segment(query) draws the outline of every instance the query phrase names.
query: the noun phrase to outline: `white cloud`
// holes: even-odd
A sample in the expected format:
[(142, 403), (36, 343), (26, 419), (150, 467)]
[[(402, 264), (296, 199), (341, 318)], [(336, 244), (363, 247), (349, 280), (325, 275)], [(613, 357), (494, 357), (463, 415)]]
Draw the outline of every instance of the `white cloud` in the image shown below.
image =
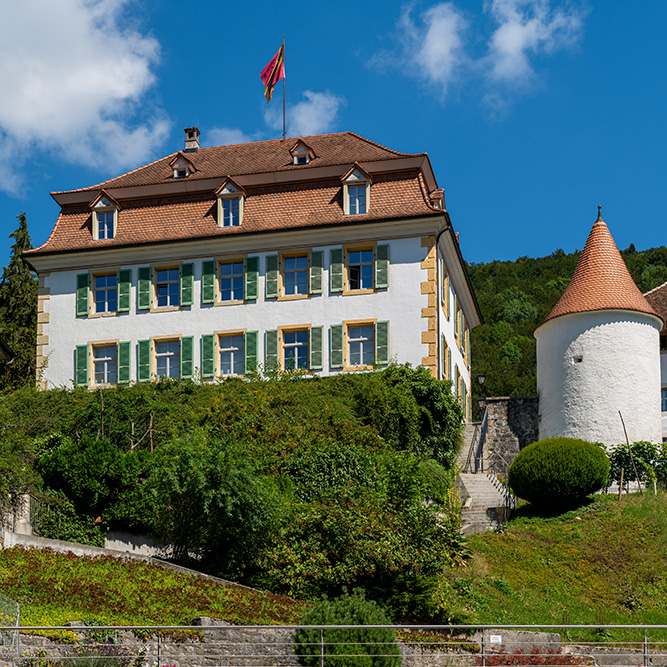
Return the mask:
[(206, 145), (212, 146), (237, 144), (250, 142), (262, 139), (261, 134), (248, 135), (238, 128), (220, 127), (216, 127), (207, 132), (206, 137)]
[(288, 105), (287, 116), (287, 122), (290, 135), (295, 136), (301, 136), (319, 134), (330, 131), (336, 121), (340, 108), (345, 105), (345, 99), (328, 91), (318, 92), (307, 90), (302, 94), (306, 99), (294, 105)]
[(549, 54), (558, 49), (571, 47), (579, 40), (583, 25), (584, 11), (567, 4), (552, 10), (549, 0), (493, 0), (486, 5), (486, 9), (499, 24), (489, 41), (489, 51), (488, 62), (490, 79), (498, 82), (519, 84), (528, 82), (536, 75), (529, 57), (542, 52)]
[[(307, 90), (302, 93), (305, 99), (295, 104), (287, 104), (286, 114), (287, 132), (289, 136), (302, 136), (325, 133), (333, 128), (337, 119), (339, 110), (346, 104), (345, 98), (335, 95), (329, 91), (317, 92)], [(282, 130), (282, 111), (278, 104), (267, 109), (264, 114), (264, 119), (267, 126), (273, 130)]]
[[(155, 39), (119, 25), (129, 0), (31, 0), (27, 2), (5, 3), (0, 31), (0, 88), (4, 96), (0, 108), (0, 153), (9, 146), (18, 147), (24, 155), (30, 149), (55, 150), (67, 161), (111, 171), (132, 166), (146, 159), (154, 148), (165, 139), (169, 127), (163, 112), (156, 108), (144, 109), (145, 95), (155, 80), (152, 69), (159, 59), (159, 44)], [(132, 125), (124, 120), (140, 112), (144, 120)]]
[[(580, 38), (586, 12), (568, 0), (561, 2), (549, 0), (485, 0), (484, 9), (494, 22), (490, 32), (483, 27), (482, 17), (462, 12), (454, 2), (439, 2), (415, 15), (414, 3), (405, 8), (396, 24), (395, 47), (375, 54), (368, 64), (398, 70), (403, 74), (420, 79), (428, 84), (430, 90), (443, 100), (456, 85), (477, 86), (481, 84), (485, 89), (478, 95), (484, 103), (499, 110), (507, 105), (506, 95), (508, 86), (515, 88), (537, 78), (532, 61), (537, 56), (573, 46)], [(487, 53), (473, 56), (473, 49), (486, 42)], [(473, 26), (475, 30), (473, 40), (471, 36)]]
[(415, 75), (439, 87), (440, 94), (444, 95), (453, 78), (459, 74), (460, 69), (465, 63), (466, 59), (463, 40), (467, 22), (453, 3), (445, 2), (433, 6), (419, 15), (419, 22), (414, 22), (410, 8), (405, 9), (398, 23), (402, 45), (402, 52), (396, 54), (399, 60), (403, 60)]

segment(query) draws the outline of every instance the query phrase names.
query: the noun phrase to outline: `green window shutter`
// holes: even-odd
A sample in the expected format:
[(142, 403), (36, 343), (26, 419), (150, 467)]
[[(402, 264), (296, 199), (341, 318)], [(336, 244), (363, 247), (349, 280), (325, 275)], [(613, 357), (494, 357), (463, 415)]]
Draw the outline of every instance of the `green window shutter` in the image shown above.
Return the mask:
[(207, 378), (213, 377), (215, 373), (215, 339), (214, 335), (202, 335), (201, 340), (202, 377)]
[(343, 260), (343, 249), (330, 249), (330, 265), (329, 269), (330, 285), (330, 292), (342, 292), (344, 287)]
[(122, 384), (125, 383), (129, 383), (131, 378), (131, 345), (129, 341), (118, 343), (118, 382)]
[(76, 316), (87, 316), (89, 313), (89, 301), (90, 275), (87, 273), (77, 275), (76, 309)]
[(201, 283), (202, 297), (202, 303), (215, 303), (215, 261), (210, 260), (202, 262), (202, 279)]
[(180, 340), (180, 374), (182, 379), (192, 379), (194, 372), (194, 339), (193, 335), (188, 337), (182, 337)]
[(89, 358), (88, 345), (76, 345), (75, 364), (76, 367), (75, 380), (76, 385), (88, 386), (88, 368)]
[(375, 362), (381, 365), (385, 365), (389, 363), (389, 321), (377, 321), (375, 327)]
[(323, 365), (323, 326), (310, 327), (310, 370), (321, 370)]
[(266, 271), (265, 294), (265, 298), (277, 298), (279, 290), (279, 255), (270, 255), (266, 257)]
[[(137, 295), (137, 310), (148, 310), (151, 306), (151, 267), (140, 267), (138, 270)], [(146, 378), (147, 380), (151, 378)]]
[(180, 306), (193, 306), (194, 281), (194, 263), (182, 263), (180, 269)]
[(259, 291), (258, 285), (259, 267), (259, 257), (248, 257), (245, 259), (244, 272), (244, 298), (247, 300), (257, 300)]
[(389, 245), (385, 244), (376, 246), (375, 261), (375, 288), (387, 288), (389, 285)]
[(245, 347), (245, 373), (248, 374), (252, 373), (256, 370), (257, 366), (258, 331), (246, 331), (244, 339)]
[(339, 325), (331, 325), (329, 330), (330, 340), (330, 364), (332, 368), (342, 368), (344, 365), (344, 347), (343, 324)]
[(324, 259), (324, 255), (323, 251), (313, 251), (310, 253), (309, 294), (322, 294), (322, 279)]
[(278, 349), (278, 330), (267, 330), (265, 333), (265, 370), (270, 370), (279, 368)]
[(120, 270), (118, 273), (118, 299), (117, 312), (130, 312), (131, 290), (131, 270), (127, 270)]
[(151, 340), (139, 340), (137, 347), (137, 355), (138, 359), (137, 372), (137, 380), (141, 382), (146, 381), (150, 381), (151, 377)]

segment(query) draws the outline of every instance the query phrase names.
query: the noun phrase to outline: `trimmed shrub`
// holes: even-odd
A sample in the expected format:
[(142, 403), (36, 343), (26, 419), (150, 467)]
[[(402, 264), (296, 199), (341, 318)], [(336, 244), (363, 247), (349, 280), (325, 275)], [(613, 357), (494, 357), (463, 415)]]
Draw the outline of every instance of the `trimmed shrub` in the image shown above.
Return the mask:
[[(631, 449), (638, 475), (641, 481), (648, 484), (656, 480), (667, 487), (667, 447), (663, 444), (655, 444), (645, 441), (640, 441), (632, 444)], [(621, 469), (624, 469), (624, 484), (635, 480), (634, 468), (628, 451), (627, 444), (620, 444), (609, 448), (607, 452), (611, 463), (608, 485), (615, 481), (620, 483)]]
[(605, 485), (609, 473), (610, 463), (604, 451), (599, 445), (581, 440), (566, 438), (552, 438), (538, 441), (524, 448), (515, 459), (508, 471), (508, 482), (513, 491), (520, 497), (539, 507), (558, 509), (576, 506), (588, 495), (600, 489)]
[[(394, 629), (388, 628), (384, 629), (338, 629), (324, 630), (303, 628), (296, 631), (294, 635), (294, 649), (305, 667), (317, 667), (322, 664), (328, 667), (400, 667), (402, 660)], [(299, 621), (300, 625), (391, 625), (391, 621), (376, 603), (365, 598), (363, 591), (357, 590), (351, 594), (347, 594), (332, 600), (324, 600), (313, 608), (305, 612)], [(324, 653), (323, 663), (321, 659), (322, 649)]]

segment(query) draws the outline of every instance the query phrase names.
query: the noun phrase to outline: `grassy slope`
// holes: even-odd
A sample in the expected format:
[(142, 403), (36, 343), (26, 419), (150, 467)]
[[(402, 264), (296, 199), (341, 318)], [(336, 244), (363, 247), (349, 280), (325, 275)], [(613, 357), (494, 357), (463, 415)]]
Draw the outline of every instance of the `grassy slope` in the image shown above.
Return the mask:
[[(589, 505), (555, 518), (539, 518), (520, 511), (503, 534), (477, 535), (470, 540), (474, 558), (465, 566), (447, 572), (457, 596), (451, 605), (468, 611), (471, 622), (489, 623), (566, 624), (619, 624), (636, 623), (667, 624), (667, 494), (624, 496), (620, 503), (613, 497), (596, 497)], [(106, 558), (84, 559), (47, 552), (11, 549), (0, 552), (0, 591), (21, 603), (23, 624), (57, 625), (91, 616), (111, 624), (189, 624), (194, 616), (212, 616), (243, 624), (296, 622), (304, 604), (284, 597), (260, 593), (158, 569), (139, 562), (123, 562)]]
[(597, 497), (586, 506), (558, 517), (548, 518), (531, 517), (529, 512), (520, 510), (503, 534), (477, 535), (470, 541), (474, 558), (467, 568), (458, 568), (450, 573), (460, 608), (467, 608), (478, 622), (488, 623), (603, 624), (667, 624), (667, 495), (663, 491), (656, 496), (651, 494), (624, 496), (620, 502), (613, 496)]
[(93, 618), (106, 624), (127, 625), (189, 625), (196, 616), (212, 616), (239, 624), (296, 623), (303, 609), (303, 603), (285, 597), (217, 583), (211, 580), (169, 571), (138, 561), (123, 561), (108, 557), (82, 558), (69, 554), (13, 548), (0, 551), (0, 592), (21, 604), (21, 625), (63, 625), (69, 621)]

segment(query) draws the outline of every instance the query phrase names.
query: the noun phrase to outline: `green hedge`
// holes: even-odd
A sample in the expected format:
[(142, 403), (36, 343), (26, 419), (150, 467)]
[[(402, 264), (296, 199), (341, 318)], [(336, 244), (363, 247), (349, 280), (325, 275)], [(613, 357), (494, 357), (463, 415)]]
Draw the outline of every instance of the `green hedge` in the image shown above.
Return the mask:
[(588, 495), (600, 489), (605, 485), (609, 473), (610, 463), (604, 451), (599, 445), (581, 440), (566, 438), (552, 438), (538, 441), (524, 448), (515, 459), (508, 471), (508, 483), (516, 495), (543, 509), (559, 509), (576, 506)]
[[(357, 628), (353, 629), (315, 629), (301, 628), (294, 633), (294, 649), (305, 667), (318, 667), (322, 665), (329, 667), (400, 667), (402, 661), (394, 630), (390, 628), (372, 629)], [(356, 591), (333, 600), (325, 600), (306, 612), (299, 621), (300, 625), (391, 625), (391, 621), (378, 605), (371, 600), (367, 600), (362, 591)]]

